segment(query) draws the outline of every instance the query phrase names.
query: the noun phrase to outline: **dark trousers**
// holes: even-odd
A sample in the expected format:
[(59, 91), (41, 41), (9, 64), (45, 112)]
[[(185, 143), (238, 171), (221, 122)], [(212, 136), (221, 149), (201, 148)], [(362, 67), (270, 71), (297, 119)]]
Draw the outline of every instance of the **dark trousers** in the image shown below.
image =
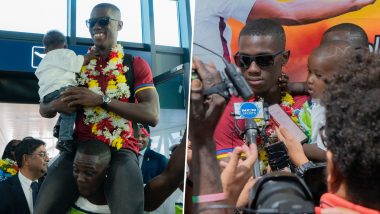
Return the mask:
[[(108, 176), (105, 182), (105, 193), (111, 212), (117, 214), (139, 214), (143, 213), (144, 207), (143, 181), (137, 158), (135, 153), (126, 149), (121, 149), (120, 151), (112, 150), (112, 157)], [(74, 154), (63, 153), (49, 168), (47, 177), (45, 178), (38, 195), (34, 211), (35, 214), (50, 213), (62, 214), (67, 213), (68, 209), (72, 206), (77, 199), (79, 194), (73, 175), (73, 164)]]

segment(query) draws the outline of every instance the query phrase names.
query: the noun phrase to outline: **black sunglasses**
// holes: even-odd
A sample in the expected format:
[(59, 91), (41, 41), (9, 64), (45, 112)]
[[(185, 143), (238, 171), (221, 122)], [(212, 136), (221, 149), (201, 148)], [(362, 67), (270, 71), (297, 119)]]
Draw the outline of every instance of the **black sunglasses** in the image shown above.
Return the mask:
[(274, 54), (270, 54), (250, 55), (246, 55), (238, 52), (234, 57), (235, 62), (238, 67), (241, 67), (245, 69), (248, 69), (252, 62), (255, 61), (256, 64), (260, 67), (266, 67), (273, 66), (275, 57), (283, 53), (285, 51), (280, 51)]
[(110, 21), (111, 20), (118, 21), (120, 20), (113, 19), (109, 17), (104, 17), (100, 18), (94, 18), (86, 20), (86, 26), (89, 28), (93, 28), (97, 22), (100, 25), (98, 26), (104, 27), (108, 25)]

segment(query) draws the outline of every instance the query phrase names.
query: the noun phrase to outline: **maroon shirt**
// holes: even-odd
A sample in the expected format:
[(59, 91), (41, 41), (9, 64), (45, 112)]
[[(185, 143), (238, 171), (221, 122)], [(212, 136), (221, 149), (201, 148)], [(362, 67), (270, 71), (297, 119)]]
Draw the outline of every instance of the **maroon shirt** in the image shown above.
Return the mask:
[[(135, 94), (139, 92), (146, 89), (154, 88), (153, 79), (152, 73), (149, 66), (146, 61), (139, 57), (134, 57), (133, 64), (135, 81), (134, 82), (134, 88)], [(97, 137), (91, 132), (91, 127), (85, 124), (84, 123), (84, 117), (85, 117), (83, 109), (81, 109), (77, 112), (77, 116), (75, 124), (76, 127), (74, 132), (77, 137), (80, 141), (84, 141), (94, 139)], [(131, 132), (132, 130), (131, 137), (123, 144), (122, 148), (128, 149), (134, 151), (137, 156), (139, 149), (138, 144), (138, 140), (134, 136), (132, 126), (130, 122)], [(105, 92), (107, 85), (107, 80), (105, 76), (100, 72), (100, 75), (96, 77), (98, 81), (102, 91)], [(97, 60), (97, 67), (95, 68), (97, 71), (101, 71), (107, 66), (108, 59), (105, 60), (101, 58)]]

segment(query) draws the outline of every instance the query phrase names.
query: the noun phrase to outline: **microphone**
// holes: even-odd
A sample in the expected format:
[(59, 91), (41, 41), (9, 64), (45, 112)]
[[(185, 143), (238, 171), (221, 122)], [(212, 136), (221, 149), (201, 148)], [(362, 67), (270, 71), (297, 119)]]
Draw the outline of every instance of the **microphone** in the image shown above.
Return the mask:
[[(248, 145), (252, 144), (256, 144), (257, 146), (256, 138), (258, 135), (258, 125), (255, 120), (255, 119), (259, 119), (263, 120), (265, 118), (264, 113), (263, 102), (242, 102), (238, 103), (234, 103), (234, 111), (235, 119), (245, 119), (245, 128), (244, 132), (246, 140)], [(259, 161), (255, 161), (253, 169), (253, 173), (254, 177), (256, 177), (260, 176), (260, 172)]]
[(237, 96), (237, 95), (241, 96), (244, 100), (248, 100), (254, 96), (254, 93), (249, 85), (245, 79), (238, 70), (238, 67), (230, 63), (223, 57), (211, 50), (199, 44), (195, 43), (192, 43), (195, 45), (205, 50), (206, 50), (222, 59), (223, 62), (226, 66), (225, 71), (220, 71), (223, 81), (227, 88), (230, 95), (232, 95)]
[[(254, 119), (245, 119), (245, 135), (249, 146), (251, 144), (256, 144), (257, 147), (257, 145), (256, 139), (258, 132), (258, 128), (256, 123)], [(260, 171), (259, 162), (260, 161), (256, 160), (253, 167), (253, 176), (256, 178), (260, 176)]]

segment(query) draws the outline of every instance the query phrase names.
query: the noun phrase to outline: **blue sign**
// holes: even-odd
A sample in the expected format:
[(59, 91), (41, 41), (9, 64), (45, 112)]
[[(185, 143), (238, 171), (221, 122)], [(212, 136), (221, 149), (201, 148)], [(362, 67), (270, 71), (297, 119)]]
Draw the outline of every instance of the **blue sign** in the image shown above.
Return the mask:
[[(26, 41), (12, 40), (0, 39), (0, 72), (3, 71), (28, 72), (34, 73), (39, 64), (44, 56), (44, 49), (42, 46), (41, 42), (34, 42)], [(143, 58), (151, 65), (152, 61), (151, 57), (151, 53), (149, 51), (131, 50), (127, 49), (125, 52), (135, 56), (139, 56)], [(70, 45), (69, 48), (77, 54), (84, 55), (87, 51), (89, 46), (75, 45)]]
[(249, 119), (255, 118), (260, 112), (256, 105), (253, 103), (244, 103), (240, 108), (240, 117), (244, 118)]
[(43, 58), (46, 54), (44, 52), (45, 50), (43, 46), (33, 46), (32, 49), (32, 61), (31, 59), (32, 64), (32, 68), (37, 68)]

